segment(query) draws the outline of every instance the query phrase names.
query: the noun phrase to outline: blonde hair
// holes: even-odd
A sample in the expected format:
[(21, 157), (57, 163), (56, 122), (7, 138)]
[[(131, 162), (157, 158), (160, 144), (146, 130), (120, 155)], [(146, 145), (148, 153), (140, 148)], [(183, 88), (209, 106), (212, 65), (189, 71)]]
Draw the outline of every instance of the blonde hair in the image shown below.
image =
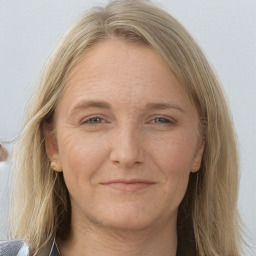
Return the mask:
[[(126, 1), (112, 1), (105, 8), (101, 7), (93, 8), (84, 14), (67, 32), (48, 61), (42, 74), (37, 88), (28, 106), (23, 128), (17, 144), (13, 172), (13, 193), (11, 223), (11, 233), (13, 237), (23, 239), (29, 244), (32, 254), (52, 239), (62, 233), (68, 232), (70, 219), (70, 205), (68, 192), (62, 174), (58, 174), (51, 169), (45, 148), (43, 127), (46, 122), (51, 122), (52, 115), (65, 86), (65, 82), (72, 69), (78, 62), (97, 42), (111, 37), (147, 45), (156, 51), (163, 59), (184, 87), (191, 100), (195, 105), (200, 116), (202, 135), (205, 141), (205, 149), (201, 169), (195, 174), (191, 174), (187, 192), (179, 209), (178, 224), (180, 239), (194, 239), (198, 256), (241, 255), (240, 242), (240, 227), (237, 206), (239, 177), (237, 145), (231, 117), (221, 86), (204, 55), (194, 40), (181, 24), (170, 15), (148, 1), (140, 0), (128, 0)], [(186, 229), (193, 235), (189, 238), (186, 237)]]

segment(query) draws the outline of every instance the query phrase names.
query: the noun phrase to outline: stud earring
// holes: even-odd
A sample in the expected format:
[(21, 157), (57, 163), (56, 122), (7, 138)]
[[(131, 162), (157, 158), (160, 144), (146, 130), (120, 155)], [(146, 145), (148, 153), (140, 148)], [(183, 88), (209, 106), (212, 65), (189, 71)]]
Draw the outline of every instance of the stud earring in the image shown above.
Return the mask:
[(51, 168), (56, 171), (56, 162), (54, 161), (52, 162), (51, 163)]
[(57, 172), (62, 172), (62, 168), (61, 167), (57, 162), (53, 161), (50, 163), (51, 169), (52, 169)]
[(54, 161), (52, 162), (51, 163), (51, 167), (54, 171), (58, 172), (62, 172), (61, 171), (56, 162)]

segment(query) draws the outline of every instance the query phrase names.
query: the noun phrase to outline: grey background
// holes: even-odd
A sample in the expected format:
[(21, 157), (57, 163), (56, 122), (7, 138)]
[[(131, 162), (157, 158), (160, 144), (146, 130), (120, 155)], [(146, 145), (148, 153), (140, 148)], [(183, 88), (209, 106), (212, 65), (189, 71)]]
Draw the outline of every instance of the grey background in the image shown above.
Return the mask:
[[(255, 168), (256, 150), (256, 13), (256, 0), (249, 0), (164, 0), (156, 2), (184, 24), (198, 42), (214, 67), (222, 82), (229, 101), (237, 133), (241, 155), (241, 183), (239, 203), (240, 210), (249, 235), (252, 241), (256, 242), (256, 172)], [(84, 10), (93, 5), (107, 2), (93, 0), (89, 1), (81, 0), (12, 0), (6, 1), (0, 0), (0, 139), (12, 139), (18, 134), (25, 106), (29, 96), (36, 82), (41, 69), (47, 58), (63, 33), (74, 19)], [(0, 165), (0, 177), (3, 181), (8, 172), (9, 167)]]

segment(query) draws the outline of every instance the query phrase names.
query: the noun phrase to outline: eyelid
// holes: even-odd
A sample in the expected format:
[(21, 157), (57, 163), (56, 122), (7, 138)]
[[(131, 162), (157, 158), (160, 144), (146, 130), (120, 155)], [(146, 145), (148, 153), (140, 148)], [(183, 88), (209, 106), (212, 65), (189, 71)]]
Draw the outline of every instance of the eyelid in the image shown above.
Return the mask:
[(104, 121), (103, 123), (104, 123), (108, 122), (105, 120), (107, 119), (102, 116), (103, 115), (97, 114), (93, 114), (95, 115), (91, 115), (83, 118), (80, 123), (82, 124), (86, 124), (93, 125), (101, 124), (103, 122), (99, 123), (90, 123), (87, 121), (91, 121), (89, 120), (96, 118), (94, 119), (98, 118)]
[[(100, 114), (94, 114), (85, 117), (81, 119), (80, 124), (98, 125), (104, 123), (108, 123), (107, 119), (104, 115)], [(177, 120), (169, 116), (157, 114), (158, 115), (150, 115), (152, 116), (148, 117), (148, 121), (145, 123), (154, 123), (152, 122), (156, 119), (165, 119), (169, 122), (163, 122), (162, 124), (173, 124), (177, 123)], [(101, 120), (101, 122), (97, 123), (89, 123), (90, 120), (96, 118), (102, 119)], [(158, 123), (160, 124), (162, 123)]]
[(151, 122), (156, 119), (165, 119), (170, 122), (166, 123), (167, 124), (174, 124), (178, 122), (173, 118), (169, 116), (163, 115), (155, 115), (150, 117), (150, 121), (148, 122)]

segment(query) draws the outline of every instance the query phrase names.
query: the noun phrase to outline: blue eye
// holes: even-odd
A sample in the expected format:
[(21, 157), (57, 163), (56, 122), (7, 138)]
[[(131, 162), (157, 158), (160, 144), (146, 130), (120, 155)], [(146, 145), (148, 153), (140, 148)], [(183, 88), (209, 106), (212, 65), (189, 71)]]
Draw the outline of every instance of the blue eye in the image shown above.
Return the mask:
[(105, 121), (105, 120), (101, 118), (96, 116), (97, 117), (92, 117), (87, 119), (82, 122), (84, 124), (90, 124), (94, 125), (104, 123)]
[(153, 123), (162, 124), (167, 124), (172, 123), (170, 120), (162, 117), (158, 117), (160, 118), (156, 118), (152, 120)]

